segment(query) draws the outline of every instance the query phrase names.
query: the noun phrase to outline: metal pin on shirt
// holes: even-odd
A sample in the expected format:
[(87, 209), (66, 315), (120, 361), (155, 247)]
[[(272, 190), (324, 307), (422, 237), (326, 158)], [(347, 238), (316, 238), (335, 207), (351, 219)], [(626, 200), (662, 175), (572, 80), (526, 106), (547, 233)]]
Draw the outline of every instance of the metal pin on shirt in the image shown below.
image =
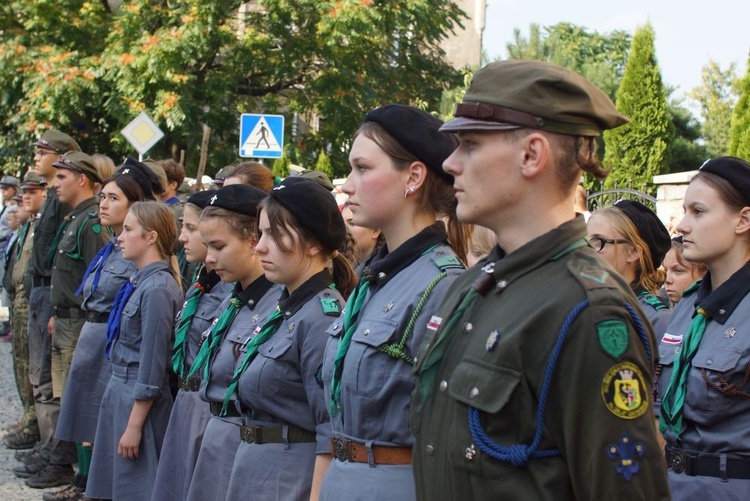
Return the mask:
[(493, 351), (499, 339), (500, 335), (499, 331), (493, 330), (489, 335), (486, 342), (485, 347), (486, 351), (489, 352)]
[(736, 329), (734, 327), (730, 327), (725, 331), (724, 336), (725, 339), (729, 339), (733, 338), (736, 333)]

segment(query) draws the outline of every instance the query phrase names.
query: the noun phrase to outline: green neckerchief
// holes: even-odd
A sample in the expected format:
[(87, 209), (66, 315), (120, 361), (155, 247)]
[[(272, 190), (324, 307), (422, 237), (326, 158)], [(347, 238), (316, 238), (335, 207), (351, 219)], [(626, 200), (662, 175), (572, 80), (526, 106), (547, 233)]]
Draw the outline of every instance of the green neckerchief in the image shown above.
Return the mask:
[(698, 350), (707, 325), (710, 320), (707, 312), (697, 305), (695, 315), (683, 340), (679, 355), (675, 361), (669, 383), (662, 397), (659, 429), (664, 435), (669, 429), (678, 440), (682, 431), (683, 407), (687, 391), (687, 381), (692, 361)]
[(193, 362), (187, 377), (193, 376), (200, 369), (205, 366), (203, 377), (206, 382), (209, 378), (210, 364), (207, 363), (215, 352), (222, 340), (226, 331), (231, 325), (242, 306), (242, 303), (238, 297), (233, 297), (230, 301), (229, 305), (215, 321), (210, 330), (208, 337), (203, 343)]
[(22, 252), (22, 250), (30, 228), (33, 223), (33, 218), (29, 218), (29, 219), (22, 227), (19, 233), (19, 236), (16, 243), (15, 256), (17, 260)]
[(46, 259), (47, 261), (47, 265), (51, 266), (53, 262), (55, 254), (59, 245), (61, 239), (71, 219), (69, 215), (64, 217), (62, 223), (55, 234), (49, 248)]
[(278, 329), (283, 320), (283, 314), (278, 306), (268, 319), (267, 319), (259, 333), (247, 343), (247, 349), (242, 361), (236, 369), (226, 391), (220, 415), (221, 416), (225, 415), (229, 404), (238, 384), (240, 378), (255, 357), (261, 345), (269, 339)]
[(330, 392), (331, 394), (330, 412), (332, 416), (337, 415), (340, 409), (341, 378), (343, 371), (344, 359), (348, 350), (357, 327), (359, 313), (365, 302), (367, 295), (367, 291), (371, 281), (369, 277), (369, 273), (365, 272), (360, 279), (357, 287), (350, 297), (347, 305), (343, 323), (343, 329), (344, 333), (339, 344), (334, 360), (333, 372)]
[(173, 370), (179, 377), (184, 378), (186, 368), (184, 362), (187, 349), (187, 335), (191, 326), (193, 317), (205, 292), (203, 285), (197, 282), (192, 287), (195, 291), (184, 304), (178, 325), (175, 332), (175, 339), (172, 357), (172, 364)]

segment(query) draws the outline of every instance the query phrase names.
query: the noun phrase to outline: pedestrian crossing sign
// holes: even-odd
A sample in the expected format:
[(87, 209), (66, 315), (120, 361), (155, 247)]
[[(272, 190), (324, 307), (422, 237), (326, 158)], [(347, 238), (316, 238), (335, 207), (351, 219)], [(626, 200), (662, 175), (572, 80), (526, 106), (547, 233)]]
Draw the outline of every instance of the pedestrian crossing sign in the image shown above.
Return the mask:
[(284, 116), (280, 115), (248, 114), (241, 114), (239, 153), (242, 158), (281, 158), (283, 154)]

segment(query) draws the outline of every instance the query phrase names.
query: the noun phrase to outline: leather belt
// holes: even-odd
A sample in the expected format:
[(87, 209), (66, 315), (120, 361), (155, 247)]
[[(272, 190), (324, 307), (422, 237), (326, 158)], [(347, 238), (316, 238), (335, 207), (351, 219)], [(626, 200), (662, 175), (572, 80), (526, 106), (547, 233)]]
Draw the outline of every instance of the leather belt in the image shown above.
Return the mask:
[[(200, 377), (196, 376), (193, 376), (186, 379), (180, 377), (178, 380), (178, 388), (190, 392), (194, 392), (199, 390), (201, 382)], [(221, 406), (219, 406), (220, 411)]]
[[(223, 403), (219, 402), (211, 401), (210, 404), (210, 411), (213, 416), (219, 416), (220, 414)], [(232, 403), (227, 406), (227, 410), (225, 416), (230, 417), (239, 417), (240, 413)]]
[(706, 457), (699, 457), (696, 455), (669, 445), (665, 447), (665, 456), (668, 466), (673, 472), (678, 474), (683, 473), (690, 476), (706, 476), (722, 478), (750, 479), (750, 461), (744, 460), (726, 458), (725, 466), (722, 470), (722, 459), (717, 455)]
[[(249, 443), (263, 444), (264, 443), (307, 443), (316, 441), (316, 433), (292, 425), (278, 426), (272, 427), (268, 426), (252, 425), (242, 424), (240, 428), (240, 437), (242, 441)], [(284, 436), (286, 430), (286, 439)]]
[(33, 287), (37, 287), (50, 286), (51, 284), (51, 279), (47, 277), (32, 277), (32, 285)]
[(103, 313), (92, 311), (85, 311), (85, 321), (92, 323), (107, 323), (109, 318), (109, 313)]
[(86, 313), (79, 308), (65, 308), (53, 307), (53, 316), (58, 318), (69, 319), (82, 319), (86, 317)]
[[(361, 463), (369, 463), (367, 449), (364, 444), (358, 443), (342, 437), (332, 437), (330, 440), (331, 452), (332, 456), (341, 461), (345, 461)], [(412, 463), (412, 447), (394, 447), (378, 446), (372, 445), (371, 449), (374, 464), (407, 465)]]

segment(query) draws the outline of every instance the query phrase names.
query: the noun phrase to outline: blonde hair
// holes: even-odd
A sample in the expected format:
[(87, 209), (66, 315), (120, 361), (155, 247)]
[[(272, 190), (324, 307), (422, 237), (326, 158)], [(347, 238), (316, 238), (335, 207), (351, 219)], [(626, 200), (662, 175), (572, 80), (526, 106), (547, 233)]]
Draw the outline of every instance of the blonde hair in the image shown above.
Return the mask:
[(687, 261), (683, 256), (684, 246), (680, 240), (674, 238), (671, 242), (671, 250), (673, 250), (675, 254), (675, 258), (680, 266), (681, 266), (691, 271), (691, 276), (695, 277), (697, 273), (699, 278), (704, 276), (708, 270), (706, 265), (703, 263)]
[(157, 235), (156, 245), (159, 252), (163, 258), (168, 259), (170, 271), (180, 288), (182, 288), (182, 283), (177, 258), (172, 252), (177, 236), (177, 226), (173, 215), (167, 206), (161, 203), (153, 201), (145, 201), (141, 202), (135, 202), (129, 209), (145, 232), (155, 231)]
[[(630, 285), (635, 289), (642, 287), (653, 294), (658, 294), (659, 290), (663, 284), (666, 278), (666, 274), (663, 270), (654, 268), (653, 260), (651, 257), (649, 248), (628, 216), (621, 209), (612, 206), (596, 211), (594, 214), (602, 217), (608, 222), (615, 232), (619, 233), (623, 238), (631, 243), (636, 251), (638, 256), (636, 263), (636, 278)], [(620, 245), (615, 242), (615, 246)]]

